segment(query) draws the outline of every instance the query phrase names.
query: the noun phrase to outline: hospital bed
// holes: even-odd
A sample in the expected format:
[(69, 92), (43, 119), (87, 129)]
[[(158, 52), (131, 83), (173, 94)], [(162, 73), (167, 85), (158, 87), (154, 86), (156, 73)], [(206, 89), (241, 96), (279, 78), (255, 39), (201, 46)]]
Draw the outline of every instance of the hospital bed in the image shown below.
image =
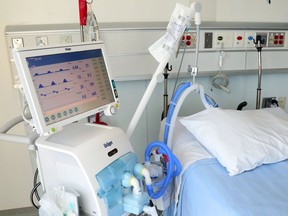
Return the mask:
[[(176, 215), (205, 216), (259, 216), (277, 216), (288, 215), (288, 161), (284, 159), (287, 158), (288, 142), (287, 136), (288, 122), (288, 116), (281, 108), (274, 108), (250, 111), (223, 110), (218, 108), (206, 110), (189, 117), (182, 118), (178, 117), (175, 123), (171, 147), (173, 152), (178, 158), (182, 165), (182, 173), (175, 181), (175, 202), (170, 209), (166, 210), (166, 215), (171, 215), (176, 212)], [(224, 151), (220, 141), (228, 142), (232, 140), (236, 142), (231, 146), (236, 149), (236, 162), (231, 155), (227, 155), (229, 160), (225, 162), (225, 155), (223, 156), (219, 150)], [(219, 145), (219, 149), (206, 145), (210, 138), (215, 145)], [(264, 140), (258, 149), (253, 139), (259, 142)], [(237, 144), (244, 145), (242, 150)], [(269, 126), (276, 129), (271, 131)], [(269, 121), (271, 125), (266, 125)], [(218, 123), (222, 120), (222, 124)], [(264, 154), (260, 154), (263, 150)], [(250, 146), (250, 148), (243, 149)], [(263, 119), (264, 116), (268, 117)]]

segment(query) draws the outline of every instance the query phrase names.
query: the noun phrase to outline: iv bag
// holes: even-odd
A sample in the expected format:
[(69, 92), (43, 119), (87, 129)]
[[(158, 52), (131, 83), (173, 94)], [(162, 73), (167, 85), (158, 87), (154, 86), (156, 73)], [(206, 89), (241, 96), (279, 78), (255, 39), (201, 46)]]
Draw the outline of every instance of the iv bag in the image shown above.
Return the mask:
[(100, 35), (98, 23), (95, 15), (92, 9), (92, 8), (91, 4), (88, 4), (87, 20), (86, 25), (85, 27), (84, 25), (84, 41), (87, 42), (92, 41), (96, 41), (100, 40)]

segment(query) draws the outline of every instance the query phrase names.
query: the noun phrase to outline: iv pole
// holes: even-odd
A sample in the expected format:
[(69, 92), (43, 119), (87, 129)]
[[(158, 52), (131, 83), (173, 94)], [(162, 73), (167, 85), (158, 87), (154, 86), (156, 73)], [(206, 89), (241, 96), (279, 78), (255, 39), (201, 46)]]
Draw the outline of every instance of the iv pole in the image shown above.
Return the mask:
[(261, 52), (263, 47), (262, 45), (265, 43), (265, 39), (261, 39), (261, 35), (257, 35), (256, 38), (256, 40), (253, 39), (253, 41), (258, 52), (258, 85), (257, 90), (256, 105), (256, 109), (260, 109), (261, 99), (261, 88), (262, 70), (262, 56)]

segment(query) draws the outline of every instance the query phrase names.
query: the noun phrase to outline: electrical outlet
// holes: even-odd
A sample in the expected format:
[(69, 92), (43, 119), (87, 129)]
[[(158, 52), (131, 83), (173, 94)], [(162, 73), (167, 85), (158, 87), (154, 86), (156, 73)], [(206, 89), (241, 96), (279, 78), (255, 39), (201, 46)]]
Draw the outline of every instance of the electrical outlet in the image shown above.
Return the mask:
[(205, 35), (204, 48), (212, 48), (213, 44), (213, 33), (211, 32), (205, 32)]
[(20, 48), (24, 47), (24, 45), (23, 38), (12, 38), (12, 42), (13, 48)]
[(63, 44), (72, 43), (72, 36), (70, 35), (60, 35), (60, 44)]
[(46, 36), (38, 36), (40, 37), (36, 37), (36, 45), (39, 46), (47, 46), (48, 44), (48, 37)]
[(276, 101), (276, 97), (266, 97), (268, 98), (263, 98), (262, 101), (262, 108), (269, 108), (277, 106), (275, 103)]
[(286, 103), (286, 97), (279, 97), (278, 100), (278, 106), (282, 108), (283, 109), (285, 109)]

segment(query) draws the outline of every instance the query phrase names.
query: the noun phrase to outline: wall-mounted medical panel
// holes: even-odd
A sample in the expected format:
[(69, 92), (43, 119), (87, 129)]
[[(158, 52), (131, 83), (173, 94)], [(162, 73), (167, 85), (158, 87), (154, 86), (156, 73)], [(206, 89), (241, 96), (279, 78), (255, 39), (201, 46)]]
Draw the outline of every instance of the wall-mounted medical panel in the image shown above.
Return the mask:
[[(208, 76), (214, 74), (220, 70), (219, 64), (220, 58), (220, 53), (225, 54), (222, 60), (222, 66), (221, 70), (227, 74), (238, 74), (255, 73), (258, 66), (258, 57), (254, 42), (257, 35), (261, 35), (262, 39), (264, 40), (262, 52), (263, 60), (263, 67), (265, 71), (274, 72), (286, 72), (288, 67), (288, 61), (286, 61), (288, 54), (288, 26), (283, 23), (233, 23), (211, 22), (202, 22), (200, 29), (200, 52), (199, 57), (198, 74)], [(105, 44), (108, 53), (108, 57), (114, 78), (117, 80), (126, 80), (149, 79), (155, 71), (158, 64), (156, 60), (148, 53), (148, 48), (166, 33), (166, 29), (167, 23), (100, 23), (100, 35)], [(55, 24), (53, 25), (32, 25), (10, 26), (6, 26), (6, 33), (7, 45), (11, 60), (11, 69), (16, 84), (17, 76), (11, 52), (13, 48), (57, 45), (61, 44), (80, 43), (80, 29), (78, 24)], [(184, 52), (183, 64), (181, 65), (180, 76), (189, 76), (189, 72), (194, 65), (195, 57), (195, 47), (197, 42), (196, 31), (193, 27), (189, 31), (185, 32), (181, 39), (182, 41), (177, 58), (172, 58), (170, 62), (173, 66), (172, 75), (178, 72), (180, 65), (182, 55)]]

